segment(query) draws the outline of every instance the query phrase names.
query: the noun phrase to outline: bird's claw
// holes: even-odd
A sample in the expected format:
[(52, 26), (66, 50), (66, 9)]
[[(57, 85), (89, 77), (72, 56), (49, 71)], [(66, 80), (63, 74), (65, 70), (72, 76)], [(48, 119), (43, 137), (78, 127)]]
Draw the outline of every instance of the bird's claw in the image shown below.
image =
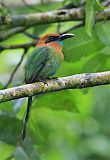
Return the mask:
[(46, 79), (40, 79), (42, 80), (38, 80), (43, 83), (44, 83), (44, 86), (45, 84), (48, 85), (46, 81)]
[(57, 77), (51, 77), (53, 78), (48, 78), (48, 80), (52, 80), (50, 79), (56, 80), (59, 78)]
[(50, 79), (57, 80), (59, 78), (57, 77), (51, 77), (53, 78), (42, 79), (38, 80), (43, 83), (44, 83), (45, 86), (45, 84), (48, 85), (47, 81), (45, 80), (52, 80)]

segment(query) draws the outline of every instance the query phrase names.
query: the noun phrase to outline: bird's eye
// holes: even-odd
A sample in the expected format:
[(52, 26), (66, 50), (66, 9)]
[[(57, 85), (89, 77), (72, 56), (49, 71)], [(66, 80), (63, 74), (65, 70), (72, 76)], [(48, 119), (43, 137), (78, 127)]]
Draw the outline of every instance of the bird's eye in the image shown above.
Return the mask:
[(53, 41), (56, 41), (58, 37), (54, 36), (49, 36), (47, 40), (46, 39), (45, 43), (49, 43)]
[(50, 36), (49, 39), (51, 40), (55, 40), (57, 38), (54, 36)]

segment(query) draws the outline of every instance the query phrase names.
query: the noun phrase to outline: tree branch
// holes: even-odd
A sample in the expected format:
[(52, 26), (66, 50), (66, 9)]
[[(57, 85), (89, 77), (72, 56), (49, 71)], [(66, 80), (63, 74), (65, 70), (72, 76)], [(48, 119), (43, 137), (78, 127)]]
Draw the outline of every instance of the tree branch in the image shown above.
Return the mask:
[[(47, 12), (41, 13), (29, 14), (23, 15), (1, 16), (0, 19), (0, 24), (1, 26), (14, 27), (23, 26), (21, 27), (26, 26), (31, 26), (37, 24), (35, 25), (40, 24), (45, 24), (58, 22), (73, 21), (73, 20), (75, 21), (84, 20), (84, 18), (85, 12), (83, 6), (82, 8), (78, 8), (66, 9), (59, 10)], [(106, 8), (105, 10), (96, 14), (96, 20), (101, 20), (110, 19), (110, 8)]]
[(0, 45), (0, 51), (2, 51), (6, 49), (15, 49), (22, 48), (27, 49), (36, 45), (37, 41), (35, 41), (31, 42), (22, 44), (10, 45), (9, 46), (5, 45)]
[(53, 11), (43, 13), (39, 13), (23, 15), (1, 16), (0, 19), (0, 24), (1, 26), (5, 25), (4, 26), (12, 27), (25, 26), (29, 26), (27, 25), (31, 26), (35, 24), (45, 24), (49, 23), (60, 22), (71, 21), (76, 20), (76, 21), (84, 19), (84, 9), (82, 8), (74, 8), (72, 9), (65, 9)]
[(110, 84), (110, 71), (106, 71), (108, 72), (92, 73), (87, 73), (74, 75), (66, 77), (55, 79), (46, 80), (46, 84), (45, 84), (42, 82), (38, 82), (31, 84), (29, 84), (12, 88), (3, 90), (0, 91), (0, 102), (4, 102), (20, 98), (25, 97), (32, 96), (44, 93), (52, 92), (62, 90), (71, 89), (75, 89), (91, 87), (95, 86), (104, 85)]
[(12, 80), (16, 72), (20, 66), (22, 62), (23, 61), (26, 54), (28, 50), (29, 49), (24, 49), (24, 51), (19, 62), (14, 69), (7, 83), (4, 88), (5, 89), (8, 87)]

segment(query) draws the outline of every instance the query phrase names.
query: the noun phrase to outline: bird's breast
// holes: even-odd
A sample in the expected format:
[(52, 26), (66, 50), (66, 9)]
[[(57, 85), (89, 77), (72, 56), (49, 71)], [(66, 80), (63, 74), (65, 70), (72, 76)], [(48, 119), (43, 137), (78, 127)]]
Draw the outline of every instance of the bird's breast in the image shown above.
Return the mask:
[(47, 78), (55, 74), (59, 68), (64, 58), (63, 54), (61, 51), (60, 53), (56, 51), (56, 50), (51, 47), (48, 47), (48, 54), (47, 61), (45, 65), (42, 69), (39, 75), (39, 76), (43, 78)]
[(43, 47), (36, 47), (33, 51), (28, 60), (25, 66), (25, 77), (26, 83), (30, 83), (35, 82), (41, 79), (45, 79), (50, 77), (56, 73), (60, 66), (63, 60), (64, 59), (63, 54), (61, 50), (59, 51), (50, 46), (45, 46), (47, 47), (41, 46)]

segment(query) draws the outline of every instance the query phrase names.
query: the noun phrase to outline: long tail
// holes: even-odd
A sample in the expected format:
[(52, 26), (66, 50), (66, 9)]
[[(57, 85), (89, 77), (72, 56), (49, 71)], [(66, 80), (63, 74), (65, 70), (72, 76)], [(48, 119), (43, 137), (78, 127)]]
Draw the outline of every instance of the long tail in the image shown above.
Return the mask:
[(26, 139), (25, 138), (26, 132), (26, 128), (29, 117), (31, 107), (32, 101), (32, 96), (30, 96), (29, 98), (28, 96), (28, 101), (26, 113), (23, 124), (22, 133), (22, 140)]

